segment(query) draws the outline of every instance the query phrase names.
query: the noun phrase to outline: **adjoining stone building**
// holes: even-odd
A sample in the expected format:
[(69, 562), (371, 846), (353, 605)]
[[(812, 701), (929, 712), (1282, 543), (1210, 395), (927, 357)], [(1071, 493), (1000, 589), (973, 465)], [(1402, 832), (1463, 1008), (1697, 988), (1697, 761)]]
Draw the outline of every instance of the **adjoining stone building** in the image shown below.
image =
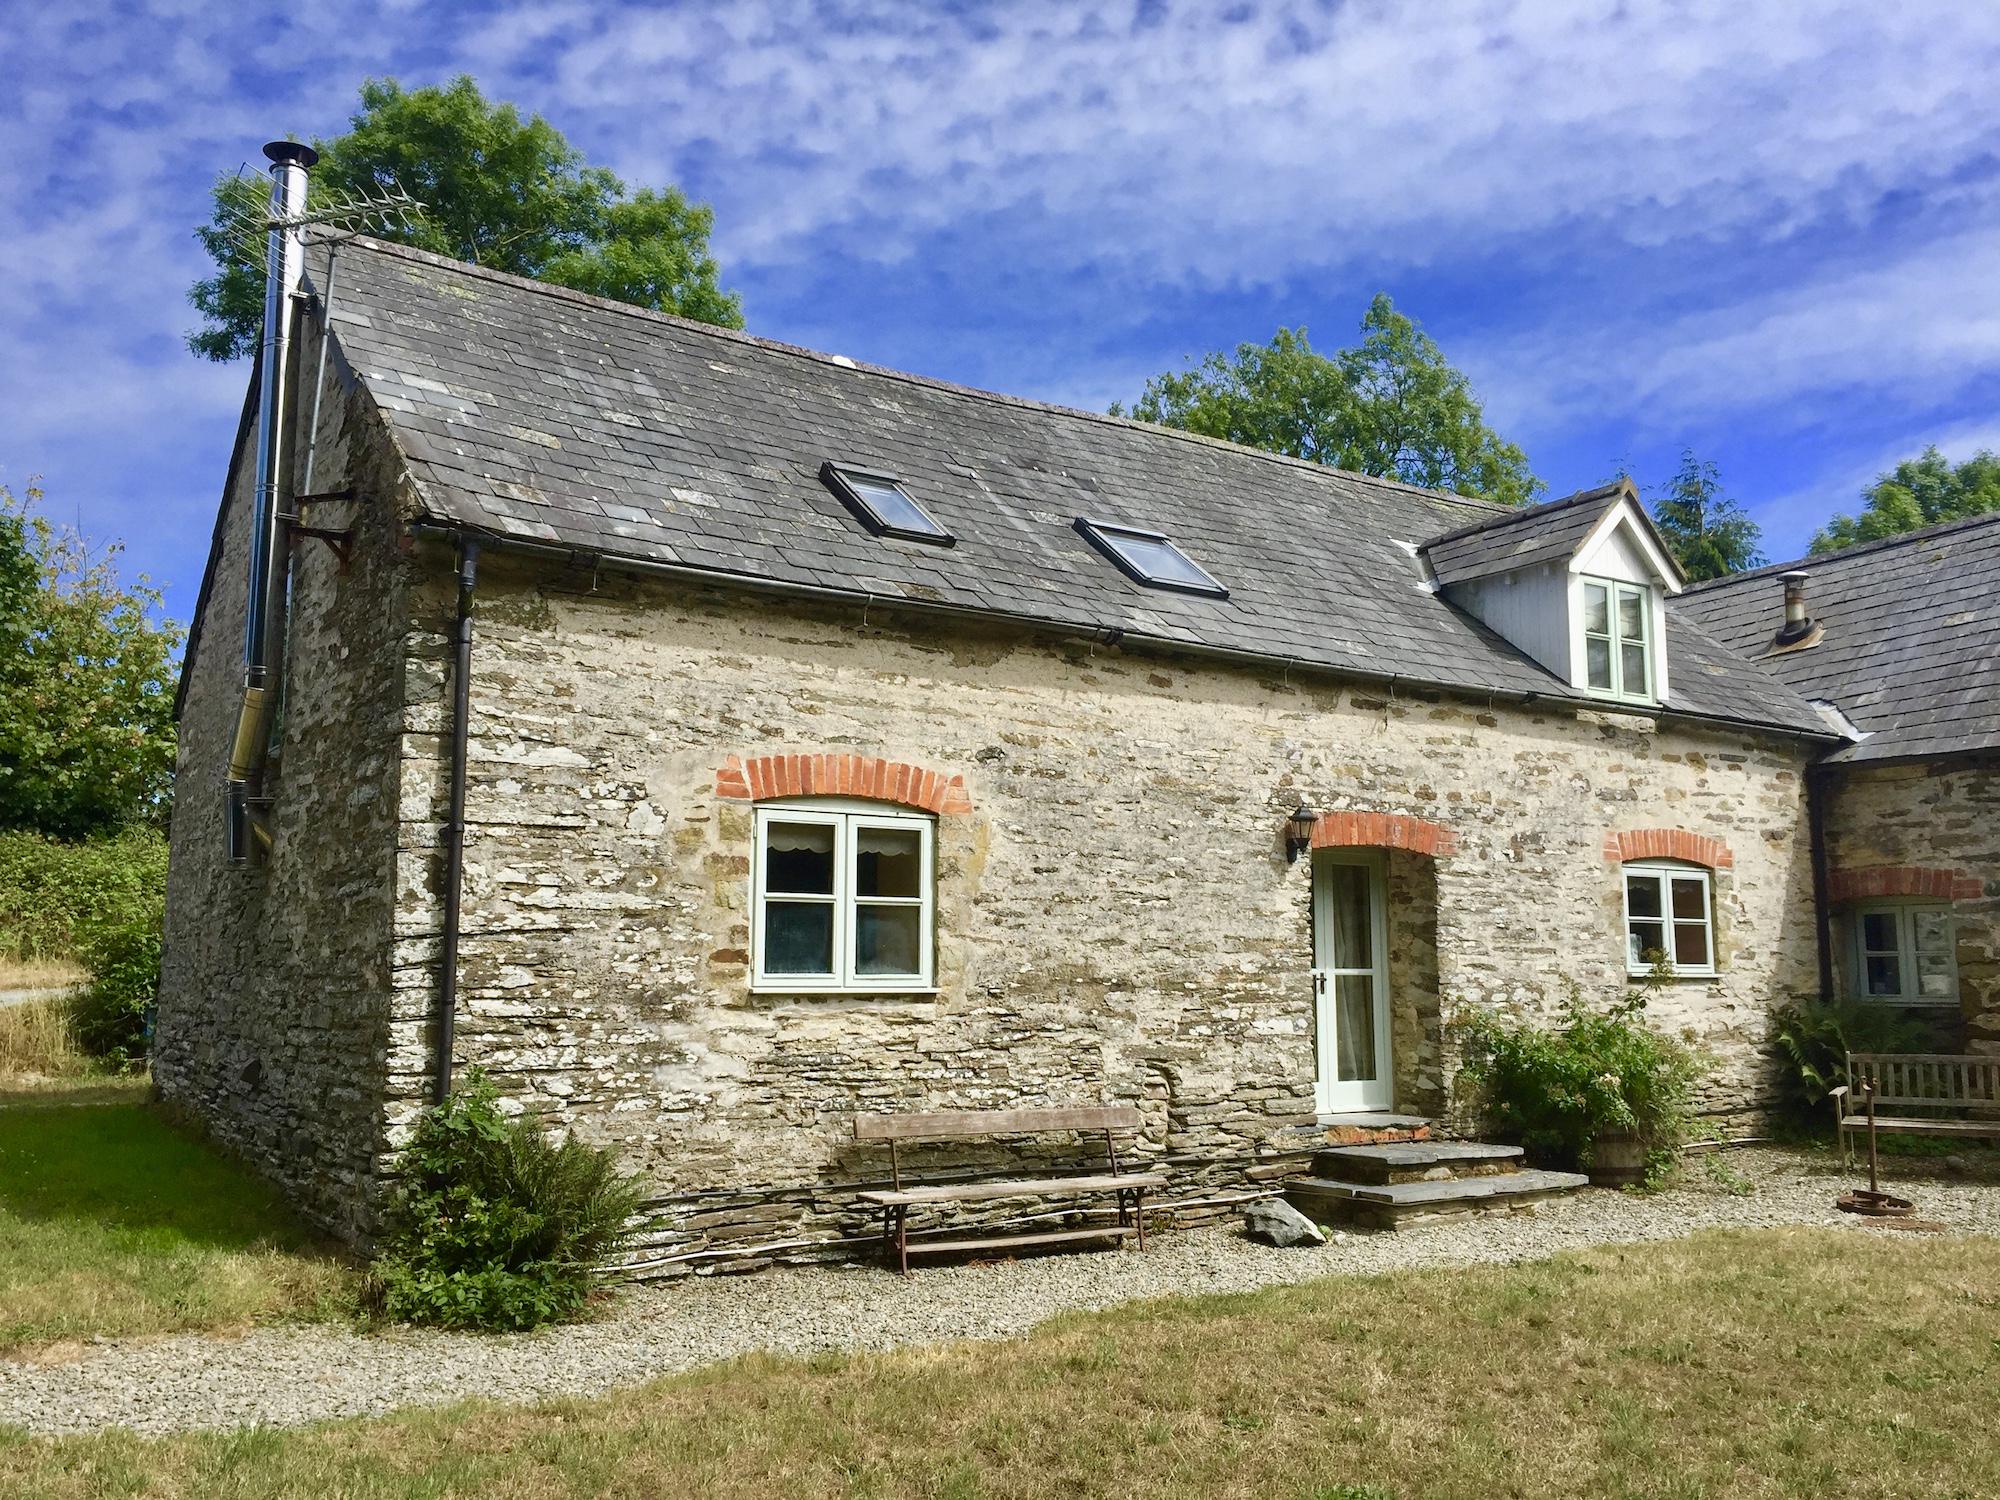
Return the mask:
[(1820, 990), (1808, 769), (1852, 740), (1771, 663), (1712, 635), (1627, 485), (1516, 512), (1122, 420), (961, 390), (355, 238), (316, 264), (288, 425), (295, 506), (280, 696), (254, 804), (255, 858), (233, 865), (224, 837), (255, 501), (248, 404), (186, 661), (156, 1079), (325, 1223), (363, 1237), (394, 1145), (452, 1068), (482, 1067), (512, 1100), (618, 1149), (656, 1183), (669, 1226), (658, 1249), (691, 1265), (765, 1245), (834, 1245), (865, 1227), (852, 1195), (884, 1170), (851, 1136), (856, 1111), (1129, 1101), (1186, 1202), (1280, 1173), (1315, 1123), (1348, 1111), (1449, 1111), (1452, 1014), (1472, 1004), (1551, 1012), (1568, 984), (1611, 1000), (1669, 957), (1651, 1009), (1716, 1055), (1709, 1109), (1754, 1113), (1769, 1082), (1763, 1043), (1772, 1009)]

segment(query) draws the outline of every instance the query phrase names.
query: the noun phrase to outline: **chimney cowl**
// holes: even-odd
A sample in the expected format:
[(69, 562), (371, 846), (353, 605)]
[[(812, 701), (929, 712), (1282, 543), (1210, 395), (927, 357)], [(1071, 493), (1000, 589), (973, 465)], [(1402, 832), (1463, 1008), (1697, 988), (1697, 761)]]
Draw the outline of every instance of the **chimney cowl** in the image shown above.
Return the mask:
[(269, 161), (274, 164), (294, 164), (306, 169), (312, 168), (319, 159), (317, 151), (307, 145), (292, 140), (278, 140), (267, 143), (262, 149)]
[(1813, 633), (1816, 627), (1807, 609), (1805, 589), (1810, 575), (1802, 570), (1791, 570), (1780, 575), (1783, 586), (1783, 620), (1775, 642), (1782, 647), (1800, 643)]

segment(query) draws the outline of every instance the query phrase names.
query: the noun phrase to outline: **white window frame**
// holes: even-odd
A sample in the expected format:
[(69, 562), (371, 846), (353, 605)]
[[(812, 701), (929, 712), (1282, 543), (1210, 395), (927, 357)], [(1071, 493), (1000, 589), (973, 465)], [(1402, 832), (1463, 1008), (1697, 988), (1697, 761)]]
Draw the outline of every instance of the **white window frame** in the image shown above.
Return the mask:
[[(935, 952), (935, 817), (854, 799), (810, 798), (758, 804), (755, 809), (751, 891), (752, 990), (756, 992), (868, 994), (934, 992)], [(765, 972), (767, 832), (773, 823), (824, 825), (834, 829), (834, 888), (830, 897), (779, 891), (775, 898), (782, 902), (822, 902), (834, 908), (831, 972), (822, 975)], [(919, 973), (906, 976), (859, 974), (854, 971), (854, 934), (858, 909), (862, 904), (919, 908)], [(921, 866), (917, 897), (857, 897), (854, 888), (854, 866), (858, 855), (857, 832), (870, 828), (913, 830), (919, 834)]]
[[(1955, 1009), (1960, 1005), (1958, 972), (1956, 966), (1955, 931), (1948, 903), (1917, 901), (1873, 901), (1853, 906), (1849, 912), (1851, 927), (1849, 948), (1853, 971), (1849, 990), (1855, 999), (1872, 1003), (1911, 1007), (1935, 1007)], [(1921, 993), (1916, 927), (1919, 914), (1941, 914), (1947, 921), (1947, 942), (1944, 951), (1949, 967), (1951, 991), (1947, 996), (1925, 996)], [(1871, 993), (1867, 987), (1867, 958), (1872, 954), (1889, 955), (1893, 950), (1866, 948), (1865, 919), (1872, 915), (1892, 916), (1896, 925), (1896, 956), (1904, 987), (1896, 994)]]
[[(1625, 950), (1628, 975), (1635, 977), (1650, 976), (1653, 967), (1631, 951), (1631, 883), (1636, 879), (1656, 881), (1660, 896), (1660, 918), (1642, 917), (1636, 920), (1652, 922), (1657, 920), (1663, 927), (1669, 971), (1677, 977), (1712, 977), (1719, 973), (1712, 872), (1702, 865), (1664, 861), (1632, 861), (1621, 866), (1621, 901), (1624, 917), (1620, 940)], [(1704, 931), (1709, 962), (1704, 966), (1682, 965), (1673, 962), (1672, 927), (1700, 925)], [(1672, 879), (1699, 879), (1703, 895), (1703, 916), (1698, 920), (1673, 916), (1671, 884)]]
[[(1577, 597), (1578, 683), (1587, 694), (1626, 702), (1657, 703), (1659, 617), (1655, 607), (1654, 589), (1648, 584), (1592, 575), (1579, 575)], [(1611, 672), (1610, 686), (1604, 688), (1590, 683), (1588, 646), (1593, 639), (1607, 643)], [(1636, 642), (1620, 633), (1620, 596), (1635, 595), (1640, 601), (1641, 634)], [(1588, 592), (1593, 586), (1607, 591), (1607, 634), (1588, 630)], [(1624, 681), (1623, 646), (1637, 643), (1645, 662), (1644, 680), (1636, 689)]]

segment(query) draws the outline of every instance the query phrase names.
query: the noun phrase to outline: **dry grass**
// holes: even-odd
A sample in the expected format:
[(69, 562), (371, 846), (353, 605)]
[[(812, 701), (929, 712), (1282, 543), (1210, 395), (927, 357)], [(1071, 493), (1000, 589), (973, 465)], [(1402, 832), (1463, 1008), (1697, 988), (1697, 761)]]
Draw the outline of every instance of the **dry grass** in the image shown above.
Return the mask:
[(144, 1102), (145, 1083), (101, 1078), (66, 1091), (0, 1096), (0, 1350), (79, 1338), (230, 1327), (269, 1317), (336, 1315), (353, 1307), (354, 1272), (319, 1251), (272, 1190), (169, 1124)]
[(102, 1071), (75, 1047), (66, 1002), (57, 996), (0, 1006), (0, 1094), (25, 1087), (32, 1088), (49, 1081), (78, 1079), (97, 1075)]
[(1557, 1495), (1659, 1500), (2000, 1495), (1992, 1394), (2000, 1366), (2000, 1242), (1981, 1238), (1873, 1237), (1804, 1230), (1707, 1234), (1679, 1244), (1603, 1250), (1533, 1265), (1331, 1281), (1246, 1296), (1158, 1302), (1058, 1321), (1024, 1340), (802, 1362), (756, 1357), (616, 1396), (526, 1409), (476, 1405), (327, 1427), (167, 1439), (0, 1440), (0, 1493), (49, 1497), (323, 1494), (347, 1497), (798, 1496), (1268, 1496), (1291, 1500), (1359, 1493), (1428, 1500)]
[(41, 957), (33, 958), (8, 957), (0, 959), (0, 990), (43, 990), (66, 989), (82, 983), (89, 978), (88, 971), (69, 959)]

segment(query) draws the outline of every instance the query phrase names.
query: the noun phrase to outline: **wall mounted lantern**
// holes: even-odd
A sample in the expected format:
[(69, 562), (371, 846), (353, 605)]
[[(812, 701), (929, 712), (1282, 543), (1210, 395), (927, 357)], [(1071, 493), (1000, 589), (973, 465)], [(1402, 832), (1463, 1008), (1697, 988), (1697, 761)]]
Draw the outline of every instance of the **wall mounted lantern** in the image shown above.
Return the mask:
[(1287, 820), (1285, 843), (1287, 863), (1293, 864), (1310, 849), (1313, 831), (1320, 815), (1302, 800)]

